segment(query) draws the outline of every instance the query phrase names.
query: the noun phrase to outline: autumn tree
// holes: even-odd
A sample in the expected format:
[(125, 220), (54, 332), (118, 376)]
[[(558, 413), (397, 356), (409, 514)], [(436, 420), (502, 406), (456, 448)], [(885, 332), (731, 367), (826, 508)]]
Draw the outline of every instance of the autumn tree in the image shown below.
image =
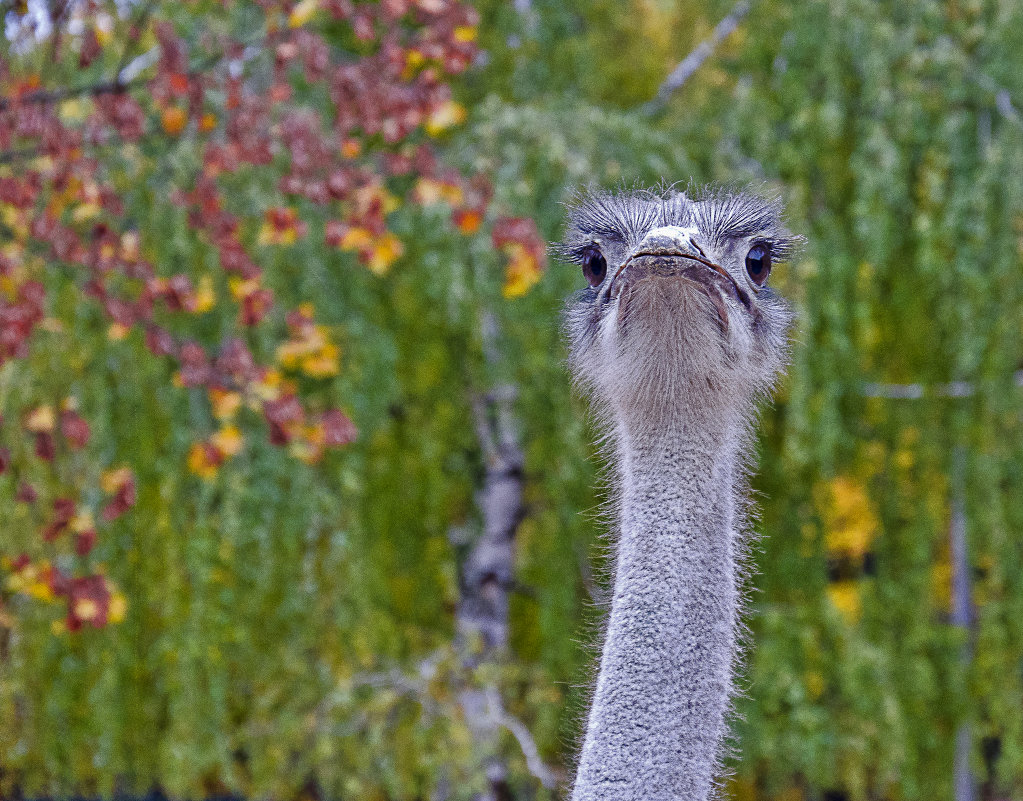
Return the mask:
[[(475, 58), (478, 17), (470, 6), (449, 0), (137, 3), (70, 1), (8, 8), (8, 37), (0, 64), (5, 99), (0, 103), (0, 395), (3, 409), (0, 492), (3, 498), (3, 668), (13, 679), (1, 694), (5, 786), (56, 792), (71, 786), (107, 787), (115, 776), (140, 788), (161, 777), (182, 793), (206, 781), (256, 789), (279, 771), (274, 761), (295, 756), (244, 746), (243, 765), (232, 747), (211, 759), (182, 755), (176, 737), (201, 750), (219, 723), (185, 721), (215, 716), (200, 702), (171, 714), (171, 740), (148, 751), (115, 742), (151, 701), (121, 701), (81, 712), (114, 736), (103, 747), (84, 749), (93, 722), (63, 734), (45, 712), (93, 682), (90, 666), (155, 646), (144, 674), (188, 682), (187, 653), (202, 640), (219, 650), (242, 646), (237, 622), (226, 632), (203, 599), (262, 607), (265, 623), (280, 626), (279, 592), (310, 581), (308, 561), (287, 544), (344, 527), (343, 513), (324, 499), (352, 474), (342, 450), (360, 436), (353, 420), (373, 404), (379, 377), (360, 373), (359, 347), (377, 347), (358, 306), (386, 299), (388, 275), (431, 256), (423, 231), (450, 248), (487, 253), (497, 299), (526, 293), (544, 269), (543, 245), (531, 220), (500, 216), (487, 176), (446, 166), (435, 145), (466, 117), (448, 82)], [(253, 556), (235, 535), (265, 527), (262, 592), (244, 593)], [(180, 649), (156, 633), (190, 618), (209, 631)], [(178, 780), (138, 759), (185, 760)], [(154, 586), (192, 588), (154, 603)], [(459, 290), (441, 275), (434, 299)], [(20, 667), (34, 662), (47, 678), (39, 682)], [(81, 770), (88, 753), (108, 768)], [(36, 745), (15, 757), (25, 736)], [(349, 666), (339, 648), (330, 663)], [(195, 657), (213, 666), (224, 656)]]

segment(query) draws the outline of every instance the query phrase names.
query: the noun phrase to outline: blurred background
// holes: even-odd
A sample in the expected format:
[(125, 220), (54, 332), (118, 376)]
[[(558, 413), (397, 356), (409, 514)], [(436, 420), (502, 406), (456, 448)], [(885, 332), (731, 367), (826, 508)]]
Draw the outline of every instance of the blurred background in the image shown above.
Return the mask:
[(604, 481), (584, 403), (571, 392), (558, 325), (564, 299), (584, 285), (577, 268), (547, 259), (574, 188), (673, 182), (750, 184), (786, 200), (789, 224), (808, 244), (771, 279), (800, 314), (790, 372), (759, 428), (759, 546), (749, 622), (753, 640), (725, 796), (744, 800), (1023, 799), (1023, 4), (1002, 0), (713, 0), (317, 1), (3, 1), (0, 130), (0, 796), (330, 799), (550, 799), (567, 797), (607, 575), (599, 505)]

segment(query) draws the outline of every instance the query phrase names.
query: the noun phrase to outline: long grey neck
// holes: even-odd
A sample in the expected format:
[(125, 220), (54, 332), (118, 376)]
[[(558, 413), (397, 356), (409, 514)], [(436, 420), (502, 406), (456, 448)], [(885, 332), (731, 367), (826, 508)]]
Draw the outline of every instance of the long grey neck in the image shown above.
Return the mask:
[(737, 536), (734, 530), (734, 484), (738, 471), (739, 441), (725, 437), (726, 426), (712, 433), (701, 426), (680, 421), (667, 432), (631, 434), (620, 425), (621, 524), (612, 607), (572, 801), (704, 801), (711, 793), (725, 734), (736, 648), (739, 599), (736, 571)]

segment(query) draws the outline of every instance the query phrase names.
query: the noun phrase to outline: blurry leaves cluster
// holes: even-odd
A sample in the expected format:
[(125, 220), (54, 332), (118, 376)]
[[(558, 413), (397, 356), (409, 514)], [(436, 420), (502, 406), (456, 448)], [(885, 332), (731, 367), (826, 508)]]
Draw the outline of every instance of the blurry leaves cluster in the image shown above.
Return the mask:
[[(789, 377), (761, 427), (761, 518), (747, 695), (737, 724), (741, 756), (729, 791), (737, 798), (949, 798), (955, 728), (971, 721), (975, 773), (987, 799), (1023, 794), (1023, 509), (1023, 393), (1015, 383), (1023, 334), (1023, 70), (1023, 9), (1009, 2), (763, 1), (656, 117), (636, 111), (679, 60), (704, 38), (732, 4), (657, 0), (510, 3), (479, 1), (478, 57), (424, 124), (462, 175), (487, 175), (486, 187), (444, 172), (351, 195), (349, 209), (382, 212), (401, 191), (409, 201), (385, 213), (387, 229), (348, 218), (331, 227), (310, 198), (278, 186), (270, 169), (259, 182), (220, 158), (220, 195), (252, 223), (243, 247), (260, 249), (263, 283), (213, 285), (236, 305), (203, 330), (212, 343), (263, 312), (266, 288), (289, 310), (245, 335), (318, 410), (341, 403), (361, 434), (346, 450), (319, 455), (314, 434), (289, 451), (250, 435), (236, 456), (235, 414), (246, 414), (241, 397), (173, 386), (173, 368), (73, 296), (54, 272), (47, 311), (74, 335), (60, 337), (39, 319), (30, 354), (1, 371), (6, 433), (33, 463), (37, 434), (20, 415), (49, 404), (57, 430), (64, 397), (92, 428), (87, 452), (54, 440), (93, 509), (103, 508), (100, 469), (131, 464), (139, 498), (132, 510), (102, 531), (93, 553), (129, 603), (123, 623), (81, 636), (54, 635), (47, 606), (24, 600), (1, 645), (0, 758), (4, 779), (34, 792), (141, 790), (156, 781), (173, 793), (295, 794), (312, 786), (328, 797), (469, 797), (485, 789), (485, 767), (458, 700), (470, 686), (499, 686), (506, 711), (525, 723), (548, 765), (568, 766), (590, 657), (580, 642), (603, 584), (591, 577), (601, 482), (581, 404), (570, 394), (559, 337), (558, 308), (582, 280), (567, 266), (539, 275), (535, 240), (517, 245), (501, 235), (531, 217), (545, 239), (556, 239), (572, 187), (672, 180), (756, 183), (785, 195), (791, 224), (809, 243), (773, 280), (801, 315)], [(509, 653), (468, 672), (452, 647), (462, 544), (448, 532), (478, 523), (474, 499), (483, 466), (471, 419), (472, 396), (501, 381), (516, 385), (526, 463), (526, 517), (518, 530)], [(137, 184), (126, 203), (162, 276), (191, 273), (181, 306), (202, 309), (210, 290), (201, 280), (218, 256), (191, 234), (186, 209), (169, 205), (162, 188), (193, 174), (203, 157), (186, 137), (219, 125), (182, 103), (151, 112), (166, 140), (122, 150), (122, 176)], [(966, 452), (964, 487), (976, 621), (969, 634), (949, 623), (951, 453)], [(3, 549), (13, 557), (48, 521), (14, 524), (18, 483), (6, 474)], [(516, 795), (544, 798), (514, 736), (503, 731), (499, 744)], [(331, 46), (355, 60), (373, 51), (352, 19), (322, 23)], [(485, 359), (478, 323), (484, 310), (499, 318), (501, 359)], [(218, 4), (188, 3), (175, 12), (180, 34), (201, 38), (198, 13)], [(318, 3), (283, 3), (284, 25), (317, 25)], [(921, 384), (920, 399), (869, 397), (869, 383)], [(291, 89), (308, 104), (353, 102), (297, 78)], [(346, 158), (384, 146), (345, 132)], [(231, 25), (251, 25), (263, 10), (235, 3)], [(293, 425), (286, 407), (251, 425)], [(954, 398), (933, 388), (968, 381), (973, 393)], [(488, 204), (511, 216), (489, 236)], [(418, 75), (422, 58), (405, 52), (402, 69)], [(959, 657), (968, 638), (975, 654), (968, 666)], [(138, 180), (138, 160), (159, 165)]]

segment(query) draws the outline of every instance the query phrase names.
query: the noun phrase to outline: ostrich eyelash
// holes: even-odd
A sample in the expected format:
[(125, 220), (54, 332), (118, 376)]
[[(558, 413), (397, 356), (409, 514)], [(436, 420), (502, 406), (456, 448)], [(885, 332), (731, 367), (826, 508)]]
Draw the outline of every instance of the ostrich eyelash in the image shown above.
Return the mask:
[(633, 245), (654, 225), (695, 225), (703, 231), (711, 244), (719, 245), (729, 240), (753, 238), (768, 249), (774, 261), (785, 261), (797, 251), (803, 240), (790, 234), (781, 222), (782, 205), (779, 197), (764, 197), (753, 191), (705, 188), (680, 193), (673, 185), (656, 190), (605, 192), (582, 192), (569, 202), (569, 233), (565, 242), (554, 247), (554, 251), (566, 259), (578, 263), (584, 250), (592, 245), (595, 238)]
[(751, 243), (751, 247), (759, 244), (765, 246), (768, 250), (772, 260), (779, 262), (788, 260), (797, 250), (802, 241), (802, 237), (790, 236), (780, 237), (758, 238)]
[(597, 242), (590, 242), (583, 244), (563, 249), (562, 256), (572, 263), (581, 264), (589, 253), (595, 249), (599, 252), (602, 252), (600, 246)]

